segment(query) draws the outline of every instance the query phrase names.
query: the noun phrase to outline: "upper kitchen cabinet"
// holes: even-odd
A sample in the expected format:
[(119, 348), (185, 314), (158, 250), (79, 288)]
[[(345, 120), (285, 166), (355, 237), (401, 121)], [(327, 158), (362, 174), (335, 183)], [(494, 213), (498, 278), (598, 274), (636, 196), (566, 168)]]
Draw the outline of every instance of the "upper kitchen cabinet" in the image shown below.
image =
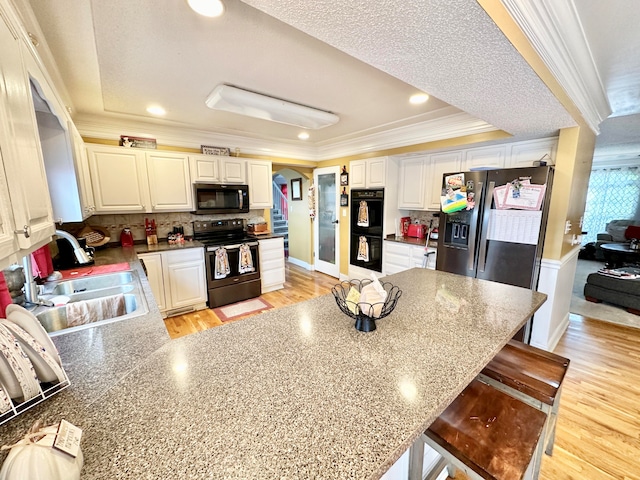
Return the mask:
[(426, 186), (426, 210), (440, 210), (441, 206), (441, 196), (443, 176), (446, 173), (453, 173), (461, 171), (462, 157), (462, 151), (453, 151), (434, 154), (430, 155), (430, 165), (427, 174), (428, 180)]
[(153, 212), (189, 211), (193, 209), (193, 191), (189, 171), (189, 160), (186, 154), (159, 152), (146, 152), (146, 156), (151, 204)]
[(249, 199), (250, 209), (271, 209), (273, 205), (272, 172), (272, 161), (251, 160), (247, 160), (247, 176), (249, 191)]
[(425, 209), (425, 187), (427, 180), (426, 175), (429, 165), (429, 161), (428, 157), (419, 157), (406, 158), (400, 161), (399, 173), (398, 208), (402, 209), (417, 210), (421, 210)]
[(380, 157), (369, 159), (351, 161), (349, 177), (350, 188), (380, 188), (385, 187), (386, 181), (386, 175), (387, 157)]
[(144, 151), (128, 148), (111, 146), (87, 145), (91, 177), (97, 213), (141, 213), (151, 211), (150, 204), (145, 155)]
[(97, 145), (88, 145), (87, 148), (96, 208), (95, 213), (144, 213), (193, 210), (193, 196), (189, 171), (189, 155), (170, 152), (152, 151), (124, 147)]
[(498, 169), (506, 167), (508, 145), (496, 145), (492, 146), (484, 147), (465, 150), (463, 164), (461, 170), (466, 171), (484, 169)]
[(53, 212), (53, 217), (56, 222), (80, 222), (94, 213), (95, 209), (87, 159), (83, 140), (74, 125), (69, 119), (61, 101), (36, 57), (26, 54), (25, 63), (30, 79), (30, 89), (33, 100), (41, 150), (43, 156)]
[(190, 155), (189, 157), (192, 182), (203, 182), (227, 184), (227, 183), (238, 184), (247, 184), (245, 169), (246, 169), (246, 163), (244, 159), (233, 157), (209, 155)]
[(3, 219), (2, 245), (7, 252), (14, 241), (7, 237), (9, 227), (14, 229), (15, 240), (19, 249), (29, 250), (49, 239), (55, 231), (47, 182), (37, 129), (34, 106), (29, 85), (29, 79), (23, 58), (30, 54), (14, 28), (6, 22), (9, 12), (0, 11), (0, 43), (2, 47), (2, 54), (0, 58), (0, 147), (9, 199), (2, 198), (3, 203), (8, 202), (3, 208), (13, 218), (12, 227), (5, 225), (7, 213)]
[(507, 167), (511, 168), (526, 167), (531, 167), (534, 161), (543, 160), (551, 164), (555, 163), (557, 143), (557, 136), (550, 138), (546, 138), (529, 141), (515, 143), (510, 145), (510, 155)]

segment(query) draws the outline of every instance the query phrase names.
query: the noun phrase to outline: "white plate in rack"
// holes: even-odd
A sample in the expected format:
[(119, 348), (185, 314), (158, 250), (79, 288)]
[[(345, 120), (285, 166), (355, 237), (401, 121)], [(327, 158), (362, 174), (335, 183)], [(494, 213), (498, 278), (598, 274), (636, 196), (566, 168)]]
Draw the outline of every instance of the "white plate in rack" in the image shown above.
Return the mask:
[(12, 404), (11, 400), (4, 387), (0, 384), (0, 414), (3, 414), (11, 410), (12, 406)]
[(6, 307), (6, 317), (10, 322), (14, 323), (24, 330), (40, 344), (61, 367), (61, 360), (56, 348), (48, 334), (37, 318), (30, 312), (24, 308), (15, 304), (11, 304)]
[(53, 356), (32, 336), (16, 324), (6, 320), (0, 320), (0, 325), (4, 325), (14, 336), (18, 341), (22, 349), (26, 354), (31, 362), (38, 378), (40, 382), (56, 383), (63, 382), (66, 378), (64, 371)]
[(32, 364), (11, 332), (4, 326), (0, 324), (0, 363), (0, 381), (4, 386), (12, 399), (21, 398), (25, 401), (32, 399), (42, 393), (38, 379)]

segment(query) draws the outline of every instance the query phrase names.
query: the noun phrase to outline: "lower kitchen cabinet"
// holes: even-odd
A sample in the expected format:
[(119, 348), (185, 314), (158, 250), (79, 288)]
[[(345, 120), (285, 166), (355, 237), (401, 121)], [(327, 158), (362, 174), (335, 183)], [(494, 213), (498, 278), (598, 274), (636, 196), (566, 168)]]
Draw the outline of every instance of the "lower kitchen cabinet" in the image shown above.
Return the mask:
[(384, 274), (389, 275), (397, 273), (413, 268), (422, 268), (424, 264), (424, 259), (425, 253), (430, 253), (427, 258), (426, 268), (431, 269), (435, 269), (436, 257), (436, 248), (429, 247), (425, 250), (425, 246), (407, 244), (391, 241), (384, 241)]
[(285, 266), (284, 243), (284, 238), (279, 237), (269, 239), (259, 240), (259, 259), (260, 265), (261, 287), (262, 293), (282, 289), (285, 281)]
[(206, 308), (207, 295), (205, 266), (204, 261), (204, 249), (200, 248), (183, 249), (185, 250), (139, 254), (139, 258), (144, 262), (150, 286), (163, 317), (194, 311)]

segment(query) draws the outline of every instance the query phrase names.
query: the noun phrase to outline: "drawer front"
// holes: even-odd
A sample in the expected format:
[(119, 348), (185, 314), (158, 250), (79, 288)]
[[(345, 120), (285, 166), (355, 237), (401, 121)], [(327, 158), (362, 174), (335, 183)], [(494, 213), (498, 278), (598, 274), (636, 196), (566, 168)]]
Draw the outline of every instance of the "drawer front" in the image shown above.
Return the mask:
[(180, 264), (189, 262), (193, 262), (204, 261), (204, 248), (191, 248), (178, 251), (166, 251), (162, 253), (165, 257), (168, 265), (176, 264)]

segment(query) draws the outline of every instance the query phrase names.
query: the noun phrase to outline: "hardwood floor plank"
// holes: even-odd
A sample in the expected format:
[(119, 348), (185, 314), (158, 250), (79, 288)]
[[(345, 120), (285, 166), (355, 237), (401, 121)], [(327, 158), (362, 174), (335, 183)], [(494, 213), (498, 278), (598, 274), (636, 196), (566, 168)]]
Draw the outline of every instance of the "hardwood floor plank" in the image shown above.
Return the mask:
[[(331, 292), (331, 287), (337, 283), (337, 279), (321, 273), (309, 271), (286, 261), (285, 266), (286, 279), (283, 289), (263, 294), (259, 297), (277, 308), (301, 302)], [(165, 325), (169, 334), (172, 339), (225, 324), (215, 313), (211, 308), (195, 312), (176, 316), (165, 319)], [(255, 313), (232, 319), (231, 321), (237, 321), (255, 315)]]

